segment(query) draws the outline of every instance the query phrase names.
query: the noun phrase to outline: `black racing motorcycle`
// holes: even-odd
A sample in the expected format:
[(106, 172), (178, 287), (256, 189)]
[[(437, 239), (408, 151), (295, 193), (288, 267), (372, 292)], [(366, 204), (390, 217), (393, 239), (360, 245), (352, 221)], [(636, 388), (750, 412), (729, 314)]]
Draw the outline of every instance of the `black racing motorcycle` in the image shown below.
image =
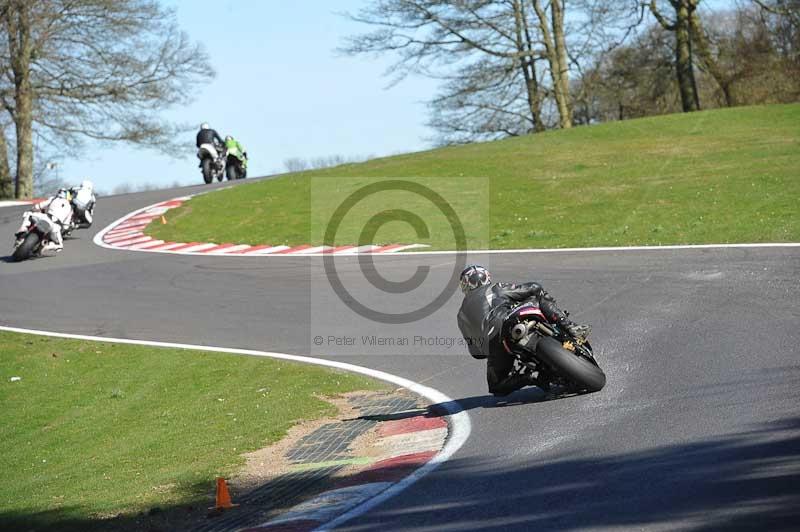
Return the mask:
[(605, 386), (606, 376), (595, 359), (591, 345), (587, 340), (575, 338), (556, 324), (549, 322), (540, 308), (535, 303), (529, 302), (518, 305), (504, 322), (502, 343), (505, 350), (515, 358), (515, 371), (535, 378), (546, 391), (552, 386), (562, 386), (575, 391), (595, 392), (600, 390)]

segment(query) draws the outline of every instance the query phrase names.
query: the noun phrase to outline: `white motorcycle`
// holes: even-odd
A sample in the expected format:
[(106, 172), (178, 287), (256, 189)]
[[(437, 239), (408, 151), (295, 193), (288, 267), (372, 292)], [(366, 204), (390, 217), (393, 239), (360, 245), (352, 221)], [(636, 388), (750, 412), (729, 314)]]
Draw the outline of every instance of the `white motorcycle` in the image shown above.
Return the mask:
[(62, 228), (68, 226), (73, 216), (72, 206), (66, 198), (56, 197), (49, 201), (44, 212), (37, 206), (31, 211), (24, 213), (23, 222), (16, 236), (12, 259), (17, 262), (41, 255), (45, 251), (60, 251), (63, 247), (63, 237)]
[(59, 195), (63, 195), (70, 203), (72, 207), (72, 215), (69, 222), (62, 229), (62, 235), (65, 237), (71, 236), (72, 231), (79, 229), (85, 229), (91, 227), (93, 219), (94, 209), (96, 202), (96, 198), (93, 191), (93, 186), (91, 182), (87, 180), (82, 182), (80, 187), (67, 190), (63, 189), (59, 190)]
[(209, 143), (205, 143), (200, 146), (197, 153), (202, 171), (204, 182), (208, 184), (212, 183), (215, 177), (218, 181), (222, 181), (224, 175), (226, 164), (226, 152), (225, 147)]
[(40, 256), (43, 249), (49, 242), (49, 236), (53, 229), (54, 223), (45, 213), (32, 213), (30, 217), (30, 225), (27, 232), (18, 242), (14, 249), (12, 256), (14, 261), (19, 262), (36, 256)]

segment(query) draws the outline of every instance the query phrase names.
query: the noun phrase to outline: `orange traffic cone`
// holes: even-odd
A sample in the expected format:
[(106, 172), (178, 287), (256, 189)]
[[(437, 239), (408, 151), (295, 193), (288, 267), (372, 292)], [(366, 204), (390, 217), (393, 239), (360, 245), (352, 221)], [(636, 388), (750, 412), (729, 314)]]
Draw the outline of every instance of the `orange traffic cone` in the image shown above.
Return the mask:
[(239, 505), (237, 504), (232, 504), (226, 481), (224, 478), (218, 477), (216, 485), (216, 500), (215, 507), (211, 508), (213, 510), (223, 510), (232, 508)]

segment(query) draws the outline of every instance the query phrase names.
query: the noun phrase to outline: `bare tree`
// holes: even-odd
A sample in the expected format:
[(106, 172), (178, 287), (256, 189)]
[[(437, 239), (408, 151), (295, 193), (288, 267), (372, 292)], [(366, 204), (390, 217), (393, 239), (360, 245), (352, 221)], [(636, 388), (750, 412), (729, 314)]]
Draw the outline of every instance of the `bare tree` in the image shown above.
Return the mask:
[(163, 119), (162, 110), (186, 100), (194, 83), (209, 79), (213, 74), (204, 51), (177, 28), (173, 11), (161, 7), (156, 0), (0, 0), (0, 51), (10, 59), (0, 77), (0, 103), (14, 122), (16, 133), (16, 197), (29, 197), (33, 189), (33, 136), (36, 131), (43, 141), (63, 151), (77, 152), (86, 138), (104, 141), (123, 141), (171, 152), (178, 127)]
[(772, 35), (776, 47), (784, 58), (800, 69), (800, 0), (753, 0), (755, 5), (760, 9), (761, 21), (772, 29)]
[(800, 1), (796, 0), (753, 0), (753, 3), (766, 12), (786, 18), (787, 22), (792, 25), (796, 29), (800, 28)]
[(299, 172), (307, 170), (310, 168), (308, 161), (304, 159), (296, 157), (288, 158), (283, 161), (284, 166), (287, 172), (293, 173), (294, 172)]
[(537, 67), (537, 63), (543, 59), (534, 28), (531, 27), (525, 0), (510, 0), (501, 10), (498, 5), (492, 23), (498, 33), (502, 30), (508, 52), (517, 56), (508, 56), (479, 52), (471, 54), (472, 61), (464, 60), (449, 74), (435, 76), (444, 82), (440, 91), (430, 103), (431, 118), (428, 124), (443, 135), (436, 140), (440, 144), (450, 144), (481, 140), (489, 140), (506, 136), (516, 136), (528, 133), (544, 131), (549, 122), (543, 115), (544, 100), (546, 95), (543, 79), (545, 72)]
[(444, 81), (443, 90), (431, 101), (432, 117), (430, 124), (444, 134), (444, 143), (544, 130), (541, 110), (544, 93), (536, 63), (544, 57), (535, 27), (531, 26), (525, 0), (377, 0), (355, 15), (348, 15), (351, 19), (376, 27), (375, 31), (350, 38), (342, 50), (351, 54), (395, 53), (399, 59), (390, 70), (394, 83), (411, 73), (425, 75)]
[(572, 127), (572, 109), (569, 88), (569, 66), (564, 28), (564, 0), (551, 0), (543, 5), (542, 0), (531, 0), (538, 20), (538, 27), (545, 50), (545, 54), (548, 62), (553, 83), (553, 94), (559, 114), (559, 125), (562, 129)]
[(62, 188), (68, 188), (70, 185), (63, 180), (60, 173), (58, 163), (54, 162), (49, 162), (42, 165), (38, 165), (34, 171), (34, 190), (35, 196), (40, 198), (50, 196)]
[(4, 1), (1, 14), (4, 20), (8, 46), (8, 56), (10, 60), (11, 79), (13, 86), (12, 96), (14, 104), (7, 104), (5, 96), (3, 104), (15, 122), (17, 142), (17, 177), (15, 189), (15, 198), (30, 198), (33, 191), (33, 169), (32, 120), (33, 96), (30, 67), (33, 54), (31, 8), (22, 0)]
[(640, 0), (625, 0), (613, 3), (602, 0), (374, 0), (350, 19), (373, 26), (373, 31), (350, 38), (342, 50), (351, 54), (394, 54), (399, 60), (387, 71), (395, 83), (410, 74), (424, 75), (443, 81), (439, 93), (430, 101), (431, 117), (429, 124), (442, 134), (440, 144), (490, 139), (541, 131), (548, 127), (570, 128), (573, 123), (572, 72), (580, 76), (584, 59), (606, 53), (626, 38), (641, 19), (643, 8)]
[[(580, 83), (592, 83), (591, 92), (592, 100), (581, 113), (586, 115), (580, 119), (585, 122), (599, 122), (634, 118), (680, 111), (680, 100), (676, 87), (674, 69), (674, 47), (670, 34), (659, 25), (654, 25), (641, 32), (628, 44), (617, 48), (602, 58), (592, 67), (587, 69)], [(575, 92), (583, 92), (579, 86)]]
[[(695, 86), (705, 108), (789, 102), (800, 100), (800, 64), (797, 53), (800, 49), (800, 33), (792, 26), (791, 11), (771, 11), (780, 0), (776, 0), (765, 9), (751, 2), (738, 4), (733, 8), (702, 12), (703, 24), (697, 11), (689, 22), (693, 49)], [(675, 32), (656, 22), (635, 36), (627, 45), (620, 46), (585, 70), (577, 85), (573, 87), (573, 94), (586, 94), (591, 97), (580, 101), (578, 120), (585, 122), (632, 118), (680, 111), (683, 107), (680, 88), (675, 75)], [(793, 0), (795, 6), (800, 6), (800, 0)], [(590, 89), (584, 89), (583, 84), (591, 84)]]
[(122, 183), (115, 186), (112, 190), (112, 195), (119, 195), (132, 193), (134, 190), (130, 183)]
[(730, 75), (730, 70), (725, 70), (721, 63), (722, 59), (721, 55), (722, 47), (718, 47), (715, 55), (708, 35), (701, 22), (699, 17), (695, 11), (690, 18), (690, 32), (691, 38), (697, 45), (698, 56), (705, 68), (711, 75), (718, 84), (723, 93), (726, 106), (730, 106), (734, 105), (733, 95), (731, 89), (733, 84), (739, 76), (738, 72)]
[[(697, 17), (696, 11), (700, 0), (667, 0), (674, 11), (674, 18), (670, 19), (662, 13), (662, 9), (658, 5), (657, 0), (650, 0), (649, 6), (650, 10), (660, 25), (665, 29), (675, 33), (675, 65), (682, 106), (684, 112), (700, 110), (700, 103), (694, 71), (692, 44), (692, 19)], [(699, 24), (698, 18), (695, 24)]]

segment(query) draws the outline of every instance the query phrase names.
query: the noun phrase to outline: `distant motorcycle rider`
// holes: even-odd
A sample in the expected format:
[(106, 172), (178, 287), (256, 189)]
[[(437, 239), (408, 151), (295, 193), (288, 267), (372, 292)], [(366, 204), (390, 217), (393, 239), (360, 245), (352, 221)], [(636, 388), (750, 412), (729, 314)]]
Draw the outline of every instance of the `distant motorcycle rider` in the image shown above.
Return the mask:
[(77, 228), (87, 228), (91, 226), (93, 219), (93, 212), (96, 202), (96, 198), (93, 188), (93, 183), (88, 179), (81, 182), (78, 187), (73, 187), (68, 190), (70, 202), (74, 211), (74, 223)]
[(31, 218), (34, 213), (42, 213), (46, 215), (54, 222), (52, 230), (48, 236), (49, 241), (42, 251), (51, 251), (60, 252), (63, 248), (63, 242), (62, 231), (66, 228), (68, 228), (73, 216), (73, 211), (71, 203), (61, 193), (34, 206), (31, 211), (26, 211), (23, 215), (23, 223), (15, 234), (16, 240), (15, 246), (18, 246), (29, 230), (31, 223)]
[(247, 171), (247, 153), (243, 145), (230, 135), (225, 136), (225, 147), (228, 158), (228, 165), (232, 164), (232, 159), (235, 159), (236, 170), (237, 174), (228, 173), (229, 180), (232, 176), (235, 178), (242, 178), (246, 177)]
[(460, 285), (465, 297), (457, 316), (459, 328), (468, 346), (470, 354), (477, 359), (487, 358), (487, 380), (489, 392), (497, 396), (504, 396), (525, 386), (539, 384), (532, 376), (513, 373), (514, 358), (504, 347), (502, 343), (506, 319), (517, 304), (528, 301), (537, 303), (548, 320), (561, 326), (576, 338), (585, 338), (590, 331), (589, 325), (577, 325), (569, 319), (566, 314), (556, 306), (556, 302), (539, 283), (533, 282), (519, 284), (507, 283), (492, 283), (490, 271), (479, 265), (470, 265), (463, 270), (460, 277)]
[(210, 144), (213, 146), (224, 145), (224, 141), (217, 131), (211, 128), (208, 123), (202, 123), (196, 137), (196, 147), (199, 148), (204, 144)]
[(242, 153), (243, 157), (247, 160), (247, 153), (243, 145), (231, 135), (227, 135), (225, 138), (225, 146), (228, 151), (233, 151), (237, 150)]

